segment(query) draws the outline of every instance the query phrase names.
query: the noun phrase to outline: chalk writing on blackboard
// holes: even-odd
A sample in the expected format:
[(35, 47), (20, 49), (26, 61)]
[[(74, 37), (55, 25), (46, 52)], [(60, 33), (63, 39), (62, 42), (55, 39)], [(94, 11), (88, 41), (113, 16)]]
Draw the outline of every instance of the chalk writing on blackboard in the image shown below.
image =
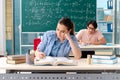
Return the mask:
[(86, 25), (88, 21), (92, 19), (96, 19), (96, 0), (25, 0), (27, 1), (22, 0), (22, 31), (25, 32), (43, 32), (49, 30), (55, 30), (56, 28), (57, 23), (60, 18), (63, 17), (67, 17), (71, 18), (74, 23), (75, 23), (75, 28), (76, 26), (75, 30), (76, 32), (80, 30), (81, 29), (86, 28)]

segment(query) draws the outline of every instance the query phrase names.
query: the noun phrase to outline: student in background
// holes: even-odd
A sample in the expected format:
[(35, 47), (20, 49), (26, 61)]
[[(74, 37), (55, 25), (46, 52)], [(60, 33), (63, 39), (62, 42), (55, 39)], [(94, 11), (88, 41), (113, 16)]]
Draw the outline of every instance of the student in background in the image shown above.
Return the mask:
[(48, 31), (44, 34), (40, 44), (39, 44), (35, 53), (35, 56), (38, 58), (42, 58), (46, 56), (61, 57), (69, 57), (69, 53), (72, 52), (75, 58), (76, 59), (80, 59), (81, 55), (81, 53), (80, 49), (78, 45), (78, 42), (74, 34), (74, 25), (72, 21), (68, 18), (61, 18), (58, 23), (57, 26), (56, 31)]
[[(106, 44), (106, 40), (103, 35), (98, 29), (97, 31), (97, 22), (93, 20), (92, 19), (89, 23), (88, 21), (87, 28), (87, 29), (80, 30), (77, 34), (76, 37), (77, 38), (79, 42), (77, 42), (81, 45), (97, 45)], [(87, 57), (87, 54), (93, 54), (96, 52), (92, 51), (82, 51), (82, 57), (85, 58)]]

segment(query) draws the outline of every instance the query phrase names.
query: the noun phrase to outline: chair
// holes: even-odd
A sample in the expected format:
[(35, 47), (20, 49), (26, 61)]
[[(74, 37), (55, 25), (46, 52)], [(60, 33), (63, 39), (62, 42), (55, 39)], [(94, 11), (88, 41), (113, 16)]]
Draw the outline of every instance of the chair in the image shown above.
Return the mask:
[(35, 38), (34, 41), (34, 52), (36, 50), (38, 45), (41, 41), (41, 39), (39, 38)]

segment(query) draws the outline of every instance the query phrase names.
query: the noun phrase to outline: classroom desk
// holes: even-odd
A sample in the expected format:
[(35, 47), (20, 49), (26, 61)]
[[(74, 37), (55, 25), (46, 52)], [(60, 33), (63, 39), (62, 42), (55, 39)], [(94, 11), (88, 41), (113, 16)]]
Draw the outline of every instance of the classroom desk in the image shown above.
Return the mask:
[(86, 59), (81, 59), (76, 61), (78, 61), (78, 66), (40, 66), (30, 65), (25, 63), (19, 64), (13, 65), (15, 64), (7, 64), (6, 61), (6, 57), (2, 57), (4, 58), (0, 58), (0, 69), (4, 69), (7, 70), (8, 74), (10, 71), (10, 73), (15, 72), (45, 72), (49, 73), (47, 72), (52, 73), (63, 73), (70, 72), (74, 72), (78, 73), (85, 72), (97, 73), (97, 72), (99, 73), (109, 71), (115, 72), (119, 72), (120, 70), (120, 58), (118, 58), (118, 63), (116, 64), (111, 65), (105, 64), (87, 64), (87, 63)]
[(120, 48), (120, 44), (115, 44), (111, 45), (85, 45), (87, 46), (80, 45), (78, 46), (82, 49), (80, 50), (90, 50), (103, 49), (109, 49)]

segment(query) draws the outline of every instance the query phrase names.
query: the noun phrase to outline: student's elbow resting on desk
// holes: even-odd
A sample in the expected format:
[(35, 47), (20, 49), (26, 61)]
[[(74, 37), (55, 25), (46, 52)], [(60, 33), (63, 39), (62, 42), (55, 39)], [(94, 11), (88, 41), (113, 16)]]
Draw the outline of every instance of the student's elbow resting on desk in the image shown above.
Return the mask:
[(100, 40), (100, 44), (106, 44), (107, 42), (105, 38), (103, 38)]
[(80, 59), (82, 55), (82, 54), (77, 55), (79, 56), (75, 56), (75, 59)]
[(105, 38), (104, 44), (107, 44), (107, 42)]
[(106, 44), (106, 42), (100, 41), (96, 42), (94, 42), (93, 45), (101, 45)]
[(76, 54), (75, 55), (72, 51), (69, 53), (69, 57), (71, 57), (71, 56), (75, 58), (75, 59), (79, 59), (83, 56), (82, 55), (81, 51)]
[(107, 42), (105, 38), (100, 39), (99, 41), (91, 43), (94, 45), (100, 45), (108, 43)]
[(82, 56), (82, 54), (80, 50), (77, 54), (74, 54), (74, 58), (76, 59), (80, 59)]

